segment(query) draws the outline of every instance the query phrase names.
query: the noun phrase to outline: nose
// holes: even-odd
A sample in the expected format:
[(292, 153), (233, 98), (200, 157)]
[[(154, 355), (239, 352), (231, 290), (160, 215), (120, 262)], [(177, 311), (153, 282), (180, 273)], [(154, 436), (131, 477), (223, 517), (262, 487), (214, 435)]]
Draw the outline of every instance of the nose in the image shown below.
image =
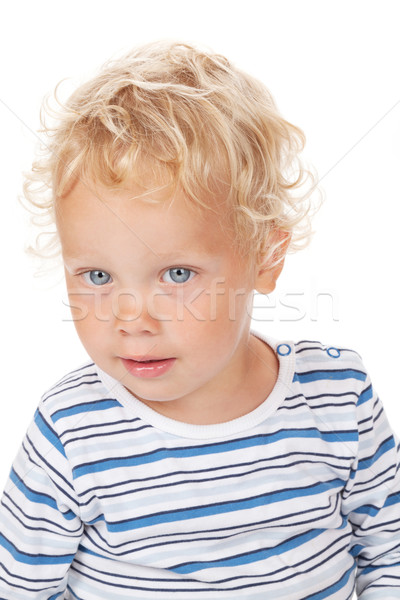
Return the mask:
[(149, 311), (149, 305), (144, 294), (130, 288), (129, 290), (119, 290), (113, 299), (112, 306), (112, 311), (116, 329), (123, 334), (135, 335), (141, 333), (156, 334), (159, 330), (160, 324), (159, 320)]

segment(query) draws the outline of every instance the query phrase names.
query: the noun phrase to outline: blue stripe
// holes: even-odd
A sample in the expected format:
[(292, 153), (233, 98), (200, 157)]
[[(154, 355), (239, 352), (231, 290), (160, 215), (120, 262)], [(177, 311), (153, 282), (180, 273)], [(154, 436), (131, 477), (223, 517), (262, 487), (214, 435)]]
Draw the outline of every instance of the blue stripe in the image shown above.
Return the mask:
[(360, 460), (358, 466), (358, 470), (363, 470), (371, 467), (382, 455), (396, 447), (393, 437), (390, 437), (382, 443), (374, 455), (365, 459)]
[[(388, 568), (392, 569), (395, 567), (400, 567), (400, 562), (395, 563), (383, 564), (374, 565), (364, 568), (362, 568), (362, 574), (367, 574), (375, 571), (379, 569)], [(391, 576), (396, 576), (397, 579), (397, 574), (395, 573)]]
[(387, 507), (395, 505), (400, 503), (400, 494), (395, 493), (389, 496), (381, 508), (373, 505), (365, 505), (358, 508), (353, 511), (354, 513), (361, 514), (366, 514), (371, 516), (375, 516), (377, 514), (383, 509)]
[(351, 568), (346, 571), (342, 577), (334, 584), (315, 594), (309, 595), (302, 600), (322, 600), (331, 596), (340, 590), (347, 584), (352, 573), (356, 568), (355, 563)]
[[(180, 509), (153, 514), (143, 517), (139, 517), (123, 521), (106, 523), (107, 529), (112, 532), (128, 531), (136, 528), (140, 528), (185, 520), (250, 509), (294, 498), (299, 498), (323, 493), (334, 488), (340, 488), (344, 486), (345, 482), (340, 479), (335, 479), (330, 481), (309, 486), (302, 488), (291, 488), (265, 494), (251, 498), (232, 501), (227, 503), (222, 502), (205, 506), (198, 506), (185, 509)], [(102, 515), (88, 524), (105, 520)]]
[(44, 419), (41, 414), (38, 410), (36, 410), (34, 418), (35, 423), (43, 435), (52, 445), (54, 447), (65, 457), (66, 456), (64, 448), (56, 433), (52, 430), (48, 424)]
[(320, 370), (312, 371), (301, 373), (295, 373), (292, 381), (297, 381), (301, 383), (307, 383), (322, 380), (344, 380), (352, 378), (362, 381), (365, 381), (366, 375), (364, 372), (352, 369), (345, 369), (341, 370)]
[(32, 502), (39, 504), (43, 504), (48, 506), (54, 509), (58, 514), (62, 514), (67, 520), (71, 520), (75, 518), (76, 515), (70, 510), (64, 513), (60, 513), (60, 511), (56, 501), (51, 497), (46, 494), (39, 493), (32, 490), (26, 486), (24, 482), (20, 478), (12, 467), (10, 474), (10, 479), (26, 498)]
[(72, 471), (74, 479), (87, 474), (123, 467), (132, 467), (151, 463), (174, 457), (179, 458), (188, 458), (232, 451), (274, 443), (281, 440), (300, 438), (321, 439), (328, 442), (343, 442), (358, 441), (358, 434), (357, 430), (323, 432), (316, 428), (306, 429), (284, 429), (269, 435), (254, 436), (231, 441), (211, 444), (178, 448), (164, 448), (144, 454), (100, 460), (75, 466)]
[(351, 556), (352, 556), (355, 558), (357, 558), (360, 554), (362, 552), (365, 550), (364, 546), (360, 544), (355, 544), (357, 545), (352, 546), (349, 552), (350, 552)]
[(78, 414), (85, 412), (89, 412), (98, 411), (121, 406), (117, 400), (111, 399), (105, 399), (100, 401), (88, 402), (84, 403), (72, 406), (72, 407), (61, 409), (52, 414), (52, 420), (55, 422), (62, 418)]
[(357, 404), (357, 406), (359, 406), (363, 404), (369, 400), (373, 397), (373, 390), (371, 384), (369, 387), (360, 394)]
[[(89, 549), (85, 547), (81, 544), (79, 544), (78, 548), (78, 552), (80, 552), (88, 554), (92, 556), (98, 557), (104, 559), (111, 560), (115, 560), (110, 556), (108, 556), (94, 552), (94, 551)], [(90, 536), (89, 539), (91, 541)]]
[(10, 543), (8, 539), (0, 533), (0, 545), (8, 551), (13, 557), (18, 562), (31, 565), (47, 565), (66, 564), (70, 564), (74, 558), (75, 554), (65, 555), (60, 555), (30, 554), (19, 551), (14, 545)]
[(176, 573), (183, 574), (188, 574), (209, 568), (222, 567), (231, 567), (244, 565), (268, 559), (273, 556), (278, 556), (286, 552), (294, 549), (312, 540), (322, 534), (325, 530), (315, 529), (294, 537), (272, 548), (259, 550), (213, 561), (188, 563), (182, 564), (175, 567), (171, 567), (170, 570)]

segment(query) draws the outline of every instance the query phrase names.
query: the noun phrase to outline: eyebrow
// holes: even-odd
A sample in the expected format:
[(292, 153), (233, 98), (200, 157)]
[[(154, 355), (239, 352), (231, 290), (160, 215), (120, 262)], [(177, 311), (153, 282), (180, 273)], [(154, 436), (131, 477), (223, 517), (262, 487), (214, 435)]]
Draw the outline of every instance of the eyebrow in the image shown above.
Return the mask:
[(213, 253), (205, 250), (195, 250), (190, 248), (174, 252), (159, 252), (158, 255), (161, 259), (170, 259), (170, 260), (178, 258), (185, 258), (189, 252), (192, 256), (201, 257), (208, 257), (213, 256)]
[[(190, 250), (182, 250), (174, 252), (160, 252), (156, 255), (158, 259), (172, 261), (179, 260), (185, 260), (187, 256), (189, 252), (193, 258), (211, 258), (215, 256), (213, 253), (205, 250)], [(81, 255), (72, 254), (72, 255), (65, 254), (63, 258), (64, 262), (73, 263), (83, 263), (81, 262), (96, 264), (103, 261), (105, 257), (100, 258), (100, 257), (85, 253)]]

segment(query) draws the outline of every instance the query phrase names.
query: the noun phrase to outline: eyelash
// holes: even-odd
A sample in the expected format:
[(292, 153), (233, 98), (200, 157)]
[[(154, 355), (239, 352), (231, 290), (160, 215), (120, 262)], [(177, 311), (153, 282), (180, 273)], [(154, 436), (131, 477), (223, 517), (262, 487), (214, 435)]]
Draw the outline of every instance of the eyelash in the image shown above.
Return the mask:
[[(96, 287), (102, 287), (113, 281), (112, 278), (107, 272), (100, 269), (94, 269), (79, 274), (84, 280), (88, 285)], [(176, 285), (182, 285), (192, 280), (197, 273), (191, 269), (184, 267), (171, 267), (163, 272), (162, 278), (168, 273), (172, 271), (184, 271), (189, 273), (189, 277), (185, 282), (164, 281), (164, 283), (168, 283)], [(99, 274), (104, 274), (104, 278), (108, 280), (103, 283), (98, 285), (91, 279), (91, 275), (96, 273)]]

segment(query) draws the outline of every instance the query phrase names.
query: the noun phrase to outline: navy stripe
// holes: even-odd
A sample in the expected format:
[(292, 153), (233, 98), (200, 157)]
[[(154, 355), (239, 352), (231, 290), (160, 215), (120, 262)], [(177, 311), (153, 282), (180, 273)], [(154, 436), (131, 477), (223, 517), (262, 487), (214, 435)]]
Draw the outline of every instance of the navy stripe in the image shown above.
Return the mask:
[(99, 438), (102, 440), (116, 436), (118, 436), (136, 433), (144, 429), (148, 429), (150, 426), (146, 425), (142, 425), (135, 428), (125, 429), (110, 431), (104, 432), (106, 431), (100, 431), (84, 436), (72, 438), (65, 441), (65, 447), (69, 444), (77, 442), (81, 442), (84, 440)]
[[(368, 574), (375, 571), (383, 569), (387, 567), (387, 565), (383, 564), (377, 564), (371, 566), (365, 567), (363, 568), (363, 572), (364, 574)], [(391, 564), (391, 567), (400, 567), (400, 562), (396, 562)], [(400, 575), (398, 578), (396, 575), (396, 579), (399, 578), (400, 580)]]
[[(114, 553), (115, 550), (120, 548), (129, 547), (129, 550), (119, 552), (118, 555), (123, 555), (142, 549), (138, 544), (146, 543), (143, 549), (148, 548), (147, 543), (152, 540), (161, 540), (161, 543), (153, 544), (149, 547), (165, 544), (170, 545), (178, 543), (184, 540), (195, 545), (197, 541), (202, 539), (199, 535), (199, 531), (194, 529), (186, 529), (180, 533), (180, 537), (177, 538), (176, 533), (148, 535), (144, 537), (139, 537), (135, 536), (135, 550), (132, 546), (133, 542), (131, 539), (116, 545), (110, 545), (98, 530), (93, 530), (96, 534), (101, 542), (97, 543), (91, 535), (87, 535), (88, 539), (97, 547), (101, 548), (101, 543), (103, 543)], [(266, 525), (273, 525), (278, 521), (278, 517), (256, 521), (242, 521), (240, 525), (222, 526), (218, 527), (219, 530), (203, 528), (201, 530), (201, 535), (206, 536), (206, 539), (223, 539), (231, 537), (233, 533), (239, 533), (242, 535), (246, 533), (264, 530)], [(321, 514), (331, 517), (337, 509), (338, 505), (337, 497), (332, 507), (330, 503), (324, 504), (320, 503), (318, 509), (313, 508), (301, 510), (285, 515), (287, 522), (282, 524), (282, 528), (289, 528), (301, 525), (315, 523), (321, 518)], [(305, 518), (313, 513), (318, 512), (320, 514), (312, 518)], [(344, 537), (349, 537), (348, 531)], [(293, 518), (293, 522), (289, 520)]]
[[(252, 583), (248, 580), (255, 579), (260, 579), (259, 575), (246, 574), (242, 575), (213, 580), (214, 587), (198, 590), (194, 589), (193, 591), (221, 591), (221, 588), (215, 586), (218, 584), (232, 583), (238, 580), (245, 580), (245, 584), (232, 586), (224, 586), (224, 591), (234, 591), (261, 586), (268, 585), (267, 577), (272, 577), (287, 570), (285, 566), (272, 572), (264, 574), (262, 576), (265, 580)], [(294, 578), (299, 577), (299, 573), (294, 570), (301, 566), (300, 574), (305, 574), (317, 569), (327, 561), (337, 556), (342, 552), (346, 550), (348, 546), (343, 546), (337, 551), (332, 553), (317, 564), (307, 568), (302, 567), (307, 561), (314, 560), (317, 556), (321, 556), (321, 553), (317, 553), (290, 566), (290, 574), (278, 579), (274, 578), (274, 583), (282, 583)], [(154, 577), (138, 577), (134, 577), (136, 581), (156, 583), (157, 582), (172, 582), (181, 583), (182, 579)], [(85, 564), (78, 560), (73, 563), (78, 564), (87, 568), (92, 572), (100, 573), (104, 576), (112, 576), (112, 573), (97, 569), (92, 566), (87, 567)], [(329, 550), (338, 543), (338, 539), (325, 548), (325, 552)], [(100, 556), (90, 551), (82, 547), (82, 551), (93, 556)], [(157, 592), (158, 588), (143, 588), (142, 590)], [(185, 582), (197, 582), (196, 579), (185, 577)], [(122, 579), (129, 578), (126, 576), (122, 575)]]
[(48, 401), (51, 398), (59, 395), (71, 390), (77, 389), (83, 386), (85, 386), (89, 388), (93, 386), (97, 385), (101, 383), (99, 379), (97, 379), (93, 381), (83, 381), (77, 385), (69, 386), (65, 388), (58, 390), (53, 391), (54, 389), (46, 395), (44, 401)]
[[(3, 499), (1, 503), (5, 510), (9, 512), (11, 517), (17, 521), (28, 530), (37, 531), (63, 533), (70, 535), (76, 534), (79, 537), (81, 533), (81, 525), (74, 530), (69, 529), (71, 528), (63, 527), (61, 524), (46, 518), (29, 515), (18, 506), (16, 504), (6, 491), (3, 498), (7, 498), (13, 506), (18, 510), (18, 514), (12, 510), (10, 506), (6, 506)], [(39, 521), (42, 523), (48, 523), (49, 527), (45, 527), (31, 526), (27, 524), (27, 521)], [(25, 521), (18, 517), (20, 513), (25, 517)]]
[(325, 588), (325, 589), (320, 592), (306, 596), (303, 600), (322, 600), (341, 590), (348, 582), (351, 576), (356, 569), (356, 565), (354, 565), (348, 569), (338, 581), (334, 584)]
[[(240, 484), (240, 479), (251, 474), (263, 472), (268, 476), (270, 470), (282, 469), (279, 464), (274, 466), (253, 468), (241, 473), (234, 473), (222, 475), (216, 477), (188, 478), (182, 478), (176, 481), (165, 483), (155, 483), (158, 479), (165, 477), (169, 478), (173, 475), (188, 475), (188, 473), (182, 471), (171, 474), (119, 482), (111, 485), (100, 488), (93, 488), (97, 490), (96, 495), (92, 495), (89, 499), (81, 503), (81, 506), (86, 506), (92, 502), (96, 497), (100, 499), (122, 497), (126, 495), (133, 496), (142, 492), (150, 490), (172, 488), (183, 485), (216, 482), (221, 480), (238, 479), (238, 484)], [(136, 484), (132, 489), (132, 487), (125, 491), (121, 491), (111, 494), (100, 494), (100, 489), (118, 488), (129, 484)], [(295, 466), (316, 465), (317, 461), (301, 460), (288, 463), (287, 467), (290, 468)], [(325, 464), (333, 468), (347, 472), (348, 467), (326, 463)], [(149, 485), (145, 486), (142, 484), (147, 481)], [(212, 470), (208, 469), (203, 472), (209, 472)], [(260, 462), (266, 461), (256, 461), (254, 465)], [(203, 471), (196, 471), (197, 474)], [(235, 465), (230, 466), (232, 469)]]
[[(273, 465), (272, 462), (276, 460), (280, 461), (287, 458), (295, 456), (313, 457), (316, 460), (310, 460), (294, 461), (284, 466), (288, 468), (296, 464), (318, 464), (327, 465), (333, 469), (347, 470), (348, 466), (328, 462), (331, 460), (350, 462), (354, 461), (354, 456), (341, 456), (333, 454), (313, 452), (290, 452), (274, 457), (244, 462), (235, 463), (202, 469), (196, 469), (196, 474), (211, 473), (223, 471), (238, 468), (246, 468), (261, 463), (268, 463), (268, 469), (278, 469), (283, 467), (280, 465)], [(177, 470), (170, 472), (138, 479), (132, 478), (124, 480), (119, 480), (118, 482), (110, 484), (104, 484), (85, 489), (85, 492), (80, 492), (78, 495), (82, 497), (91, 492), (117, 488), (122, 485), (143, 483), (149, 481), (157, 481), (161, 479), (170, 478), (178, 476), (185, 476), (194, 471)], [(231, 475), (220, 475), (220, 479), (228, 478)], [(131, 493), (135, 493), (136, 487), (130, 490)], [(95, 497), (102, 497), (97, 492)], [(215, 478), (208, 478), (209, 481)], [(244, 475), (248, 474), (244, 471)]]
[[(114, 546), (110, 545), (104, 537), (96, 531), (97, 535), (112, 553), (117, 556), (132, 555), (147, 549), (166, 546), (178, 545), (182, 541), (182, 537), (176, 540), (176, 534), (169, 534), (148, 536), (140, 538), (135, 538), (135, 547), (132, 546), (133, 542), (130, 540)], [(252, 532), (264, 530), (266, 525), (272, 525), (277, 522), (278, 518), (272, 518), (261, 521), (249, 523), (243, 523), (237, 526), (219, 528), (217, 533), (213, 530), (202, 530), (202, 536), (198, 536), (198, 532), (193, 531), (181, 533), (181, 536), (185, 536), (186, 543), (190, 543), (195, 546), (199, 542), (203, 541), (222, 540), (231, 538), (234, 532), (240, 530), (241, 535)], [(320, 506), (318, 510), (320, 514), (312, 518), (306, 518), (307, 513), (316, 513), (317, 509), (302, 510), (298, 512), (285, 515), (289, 522), (279, 525), (283, 528), (291, 528), (313, 524), (320, 521), (320, 515), (324, 510), (324, 516), (329, 517), (333, 515), (337, 509), (338, 500), (329, 512), (328, 508), (331, 508), (330, 504)], [(87, 539), (100, 549), (101, 547), (90, 534), (86, 533)], [(345, 538), (349, 538), (349, 533), (345, 533), (344, 535), (334, 541), (331, 545), (335, 544)], [(129, 546), (129, 549), (120, 551), (116, 553), (114, 550)], [(154, 543), (148, 543), (152, 540), (159, 540)], [(95, 552), (96, 556), (102, 556)], [(300, 519), (295, 522), (294, 518)], [(209, 534), (214, 533), (214, 536)]]
[(381, 456), (388, 452), (394, 448), (395, 448), (395, 443), (393, 437), (389, 437), (383, 442), (379, 446), (376, 452), (371, 456), (366, 458), (359, 461), (358, 468), (359, 470), (363, 470), (371, 467), (374, 463), (378, 461)]
[(230, 567), (239, 566), (267, 559), (273, 556), (278, 556), (290, 550), (298, 549), (302, 545), (320, 536), (323, 530), (315, 529), (291, 538), (272, 548), (267, 548), (234, 556), (207, 562), (201, 562), (185, 563), (174, 567), (170, 567), (170, 570), (176, 573), (183, 574), (191, 573), (208, 568), (214, 568), (218, 566), (223, 567)]
[[(90, 362), (85, 364), (79, 368), (71, 371), (66, 375), (57, 381), (48, 392), (50, 392), (55, 389), (69, 382), (70, 379), (76, 376), (76, 374), (81, 373), (80, 379), (86, 376), (98, 376), (98, 375), (94, 362)], [(91, 372), (86, 372), (88, 369), (94, 367), (94, 370)], [(43, 396), (43, 401), (47, 400), (46, 393)]]
[(328, 442), (358, 441), (358, 434), (357, 430), (344, 430), (324, 432), (316, 428), (309, 428), (305, 429), (283, 429), (268, 435), (258, 435), (229, 441), (203, 445), (172, 448), (162, 448), (151, 452), (129, 456), (104, 459), (78, 465), (73, 468), (73, 477), (77, 478), (92, 473), (123, 467), (129, 467), (153, 463), (173, 457), (180, 458), (189, 458), (239, 450), (250, 447), (263, 446), (283, 440), (300, 438), (311, 439), (321, 439)]
[[(59, 510), (57, 503), (52, 497), (46, 494), (37, 492), (28, 487), (18, 475), (14, 469), (11, 469), (10, 475), (10, 479), (15, 485), (24, 495), (28, 500), (35, 503), (47, 505), (57, 511)], [(68, 520), (74, 519), (76, 515), (70, 510), (62, 513), (63, 517)]]
[(82, 381), (82, 383), (92, 383), (89, 381), (85, 381), (84, 378), (89, 377), (98, 377), (98, 373), (97, 372), (94, 372), (90, 373), (85, 373), (82, 375), (77, 377), (73, 376), (74, 377), (69, 377), (62, 381), (53, 388), (57, 388), (61, 387), (67, 384), (73, 383), (78, 381)]
[(102, 422), (98, 423), (96, 422), (85, 425), (79, 426), (74, 426), (71, 428), (67, 428), (62, 432), (62, 436), (66, 436), (69, 434), (76, 434), (77, 432), (91, 430), (91, 429), (95, 430), (119, 425), (128, 424), (138, 423), (141, 429), (146, 428), (151, 428), (151, 425), (143, 425), (141, 419), (137, 417), (130, 419), (122, 419), (107, 421), (102, 420)]
[[(57, 470), (55, 468), (34, 446), (32, 441), (28, 435), (26, 435), (26, 439), (29, 444), (29, 448), (39, 462), (39, 463), (32, 457), (24, 442), (21, 447), (24, 451), (27, 459), (31, 468), (27, 473), (33, 469), (38, 469), (44, 472), (48, 469), (48, 473), (56, 476), (51, 479), (56, 488), (59, 489), (62, 494), (73, 501), (69, 491), (74, 490), (69, 480)], [(57, 483), (54, 479), (59, 479), (66, 488)], [(46, 454), (51, 458), (51, 451)]]

